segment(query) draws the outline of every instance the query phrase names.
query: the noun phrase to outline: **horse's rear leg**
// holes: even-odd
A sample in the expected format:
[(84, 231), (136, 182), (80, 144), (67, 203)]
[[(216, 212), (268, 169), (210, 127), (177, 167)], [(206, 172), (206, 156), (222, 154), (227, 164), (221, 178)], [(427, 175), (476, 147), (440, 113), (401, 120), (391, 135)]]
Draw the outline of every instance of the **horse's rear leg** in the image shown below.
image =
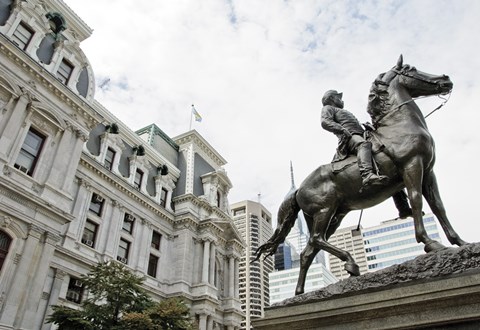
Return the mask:
[(314, 246), (329, 253), (346, 262), (345, 267), (346, 271), (353, 276), (359, 276), (360, 274), (359, 268), (352, 256), (346, 251), (340, 249), (329, 243), (327, 240), (339, 226), (345, 214), (341, 213), (335, 214), (333, 217), (329, 216), (329, 212), (320, 211), (315, 215), (314, 220), (315, 230), (309, 241)]
[(306, 278), (307, 273), (309, 268), (320, 249), (311, 245), (309, 240), (307, 245), (300, 255), (300, 268), (299, 275), (295, 292), (295, 295), (304, 294), (304, 289)]
[(452, 227), (447, 217), (445, 208), (441, 199), (439, 191), (438, 186), (434, 172), (433, 171), (426, 175), (425, 176), (423, 182), (423, 194), (432, 211), (438, 219), (445, 233), (447, 238), (451, 244), (455, 244), (459, 246), (466, 244), (466, 242), (462, 240)]

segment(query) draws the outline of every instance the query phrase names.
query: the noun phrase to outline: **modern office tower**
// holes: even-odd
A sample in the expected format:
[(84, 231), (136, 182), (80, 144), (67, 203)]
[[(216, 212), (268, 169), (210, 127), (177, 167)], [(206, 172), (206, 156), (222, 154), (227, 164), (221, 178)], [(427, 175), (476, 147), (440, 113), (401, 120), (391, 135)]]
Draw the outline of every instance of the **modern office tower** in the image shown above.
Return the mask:
[(293, 249), (288, 242), (284, 242), (279, 245), (274, 256), (274, 269), (277, 271), (288, 269), (292, 269), (292, 251)]
[(195, 130), (171, 139), (154, 124), (135, 132), (123, 123), (94, 99), (95, 83), (92, 66), (80, 47), (93, 31), (61, 0), (36, 0), (20, 1), (4, 0), (0, 6), (0, 149), (0, 315), (0, 328), (5, 329), (52, 329), (56, 326), (44, 322), (55, 304), (78, 309), (86, 294), (79, 278), (100, 262), (120, 262), (134, 273), (145, 276), (144, 287), (155, 300), (182, 296), (201, 330), (224, 329), (237, 330), (243, 317), (238, 292), (238, 266), (245, 245), (233, 223), (228, 204), (228, 193), (232, 185), (224, 170), (225, 159)]
[[(415, 235), (414, 226), (412, 217), (404, 219), (392, 220), (385, 221), (376, 226), (363, 229), (363, 236), (367, 262), (368, 267), (368, 271), (375, 271), (381, 269), (410, 260), (424, 253), (424, 245), (416, 242)], [(441, 240), (436, 222), (434, 216), (430, 214), (423, 217), (425, 228), (429, 237), (440, 242)]]
[(245, 319), (242, 325), (242, 329), (251, 329), (251, 318), (264, 317), (264, 308), (268, 306), (270, 302), (269, 295), (269, 279), (268, 274), (273, 271), (273, 257), (261, 258), (257, 262), (251, 263), (254, 257), (255, 250), (269, 239), (273, 232), (271, 214), (262, 204), (248, 200), (237, 203), (231, 205), (234, 223), (240, 233), (246, 244), (245, 254), (240, 261), (239, 274), (240, 282), (239, 286), (242, 308), (245, 313)]
[[(354, 258), (360, 269), (361, 274), (365, 273), (368, 269), (366, 260), (364, 242), (363, 243), (362, 228), (358, 230), (356, 225), (344, 228), (340, 228), (330, 237), (329, 242), (335, 246), (350, 253), (353, 258)], [(329, 262), (330, 270), (335, 277), (340, 280), (347, 278), (350, 276), (344, 269), (344, 261), (330, 254), (329, 255)]]
[[(300, 268), (296, 266), (296, 268), (282, 270), (273, 272), (269, 274), (270, 288), (270, 303), (273, 304), (294, 296)], [(338, 281), (336, 277), (332, 274), (324, 264), (320, 263), (313, 263), (308, 270), (305, 286), (305, 292), (315, 291)]]
[[(380, 225), (366, 228), (361, 228), (357, 232), (356, 227), (341, 228), (330, 238), (329, 242), (336, 246), (349, 252), (360, 267), (360, 273), (371, 272), (410, 260), (424, 253), (424, 245), (416, 242), (413, 219), (409, 217), (405, 219), (396, 219), (384, 221)], [(350, 276), (343, 268), (344, 262), (332, 255), (329, 255), (330, 269), (335, 276), (341, 280)], [(423, 216), (423, 221), (428, 235), (433, 239), (441, 241), (436, 221), (432, 214)]]

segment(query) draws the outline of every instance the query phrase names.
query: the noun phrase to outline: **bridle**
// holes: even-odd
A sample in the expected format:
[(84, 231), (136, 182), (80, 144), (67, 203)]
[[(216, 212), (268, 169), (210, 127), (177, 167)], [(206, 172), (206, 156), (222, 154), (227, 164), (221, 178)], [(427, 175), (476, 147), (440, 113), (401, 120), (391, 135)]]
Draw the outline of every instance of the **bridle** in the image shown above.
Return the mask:
[[(410, 67), (408, 66), (400, 70), (394, 68), (390, 70), (397, 74), (395, 75), (400, 75), (408, 77), (417, 80), (421, 81), (428, 84), (440, 86), (438, 83), (421, 77), (414, 76), (407, 71)], [(423, 117), (426, 118), (443, 107), (448, 101), (451, 95), (452, 91), (451, 89), (448, 93), (444, 94), (437, 94), (436, 96), (443, 100), (443, 102), (433, 110)], [(397, 110), (404, 105), (414, 101), (420, 99), (432, 96), (433, 95), (423, 96), (415, 98), (411, 98), (411, 99), (403, 102), (391, 110), (391, 112), (397, 111)], [(389, 87), (390, 82), (397, 76), (392, 77), (388, 83), (383, 81), (376, 80), (375, 82)], [(447, 97), (442, 97), (442, 95), (447, 95)]]

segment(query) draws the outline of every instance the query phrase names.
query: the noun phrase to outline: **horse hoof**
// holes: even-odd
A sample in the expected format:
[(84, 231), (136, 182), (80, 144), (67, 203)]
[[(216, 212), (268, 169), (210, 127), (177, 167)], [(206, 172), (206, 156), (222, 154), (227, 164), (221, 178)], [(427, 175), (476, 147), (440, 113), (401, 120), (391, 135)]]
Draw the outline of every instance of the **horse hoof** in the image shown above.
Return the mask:
[(302, 289), (296, 289), (295, 294), (295, 295), (299, 295), (304, 293), (304, 290)]
[(360, 274), (359, 267), (356, 263), (352, 262), (346, 262), (344, 268), (351, 276), (359, 276)]
[(433, 252), (443, 249), (447, 248), (446, 247), (440, 243), (434, 240), (431, 241), (425, 244), (424, 249), (424, 250), (426, 253)]

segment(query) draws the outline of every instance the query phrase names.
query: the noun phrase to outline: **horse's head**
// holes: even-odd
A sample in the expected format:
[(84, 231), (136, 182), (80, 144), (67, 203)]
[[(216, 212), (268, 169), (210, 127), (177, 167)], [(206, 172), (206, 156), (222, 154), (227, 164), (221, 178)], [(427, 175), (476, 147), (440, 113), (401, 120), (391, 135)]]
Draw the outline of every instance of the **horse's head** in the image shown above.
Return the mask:
[(407, 89), (409, 93), (412, 97), (427, 96), (431, 95), (446, 94), (452, 90), (453, 84), (449, 77), (445, 75), (435, 75), (423, 72), (418, 70), (412, 66), (403, 64), (403, 58), (401, 54), (396, 66), (390, 71), (396, 75), (399, 84)]
[[(372, 85), (369, 96), (369, 101), (367, 111), (371, 115), (373, 123), (376, 123), (389, 112), (396, 111), (399, 107), (412, 101), (415, 97), (446, 94), (452, 91), (453, 84), (447, 75), (435, 75), (426, 73), (419, 71), (413, 66), (403, 64), (403, 58), (401, 54), (396, 64), (391, 70), (379, 75)], [(405, 93), (399, 91), (404, 89)]]

